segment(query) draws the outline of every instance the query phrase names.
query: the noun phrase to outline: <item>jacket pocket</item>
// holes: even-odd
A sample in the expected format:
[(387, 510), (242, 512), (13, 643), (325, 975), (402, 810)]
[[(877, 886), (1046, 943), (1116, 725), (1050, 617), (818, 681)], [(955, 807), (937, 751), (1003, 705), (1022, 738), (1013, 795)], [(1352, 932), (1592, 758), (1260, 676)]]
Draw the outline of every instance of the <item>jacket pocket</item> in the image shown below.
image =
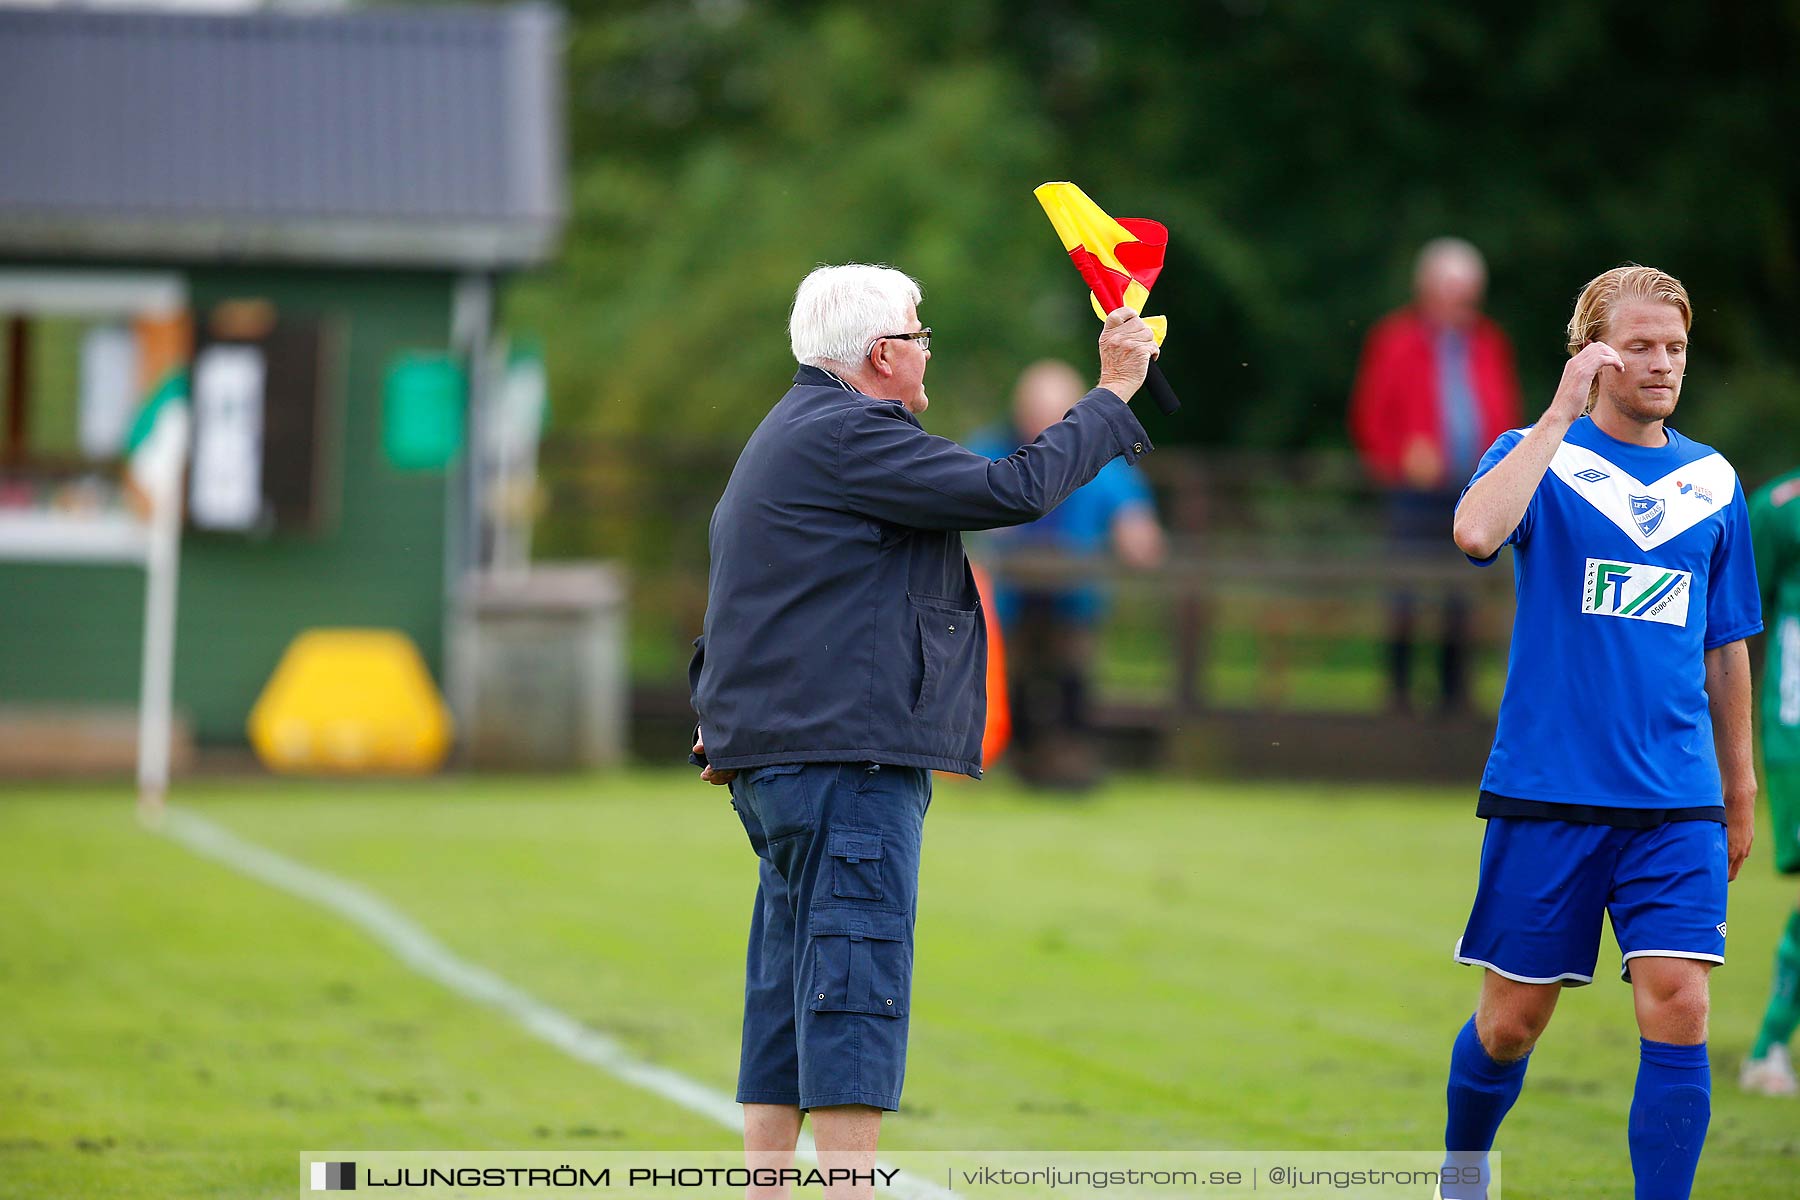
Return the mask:
[(976, 610), (956, 608), (946, 601), (909, 594), (918, 630), (922, 670), (920, 691), (912, 711), (914, 717), (933, 725), (965, 725), (972, 712), (978, 650), (975, 642), (978, 626)]
[(827, 854), (831, 858), (833, 894), (838, 898), (871, 901), (880, 901), (883, 897), (881, 872), (883, 853), (882, 832), (851, 829), (836, 829), (828, 835)]
[(811, 944), (814, 959), (809, 1007), (814, 1011), (840, 1011), (899, 1017), (907, 1014), (911, 971), (911, 948), (905, 914), (844, 909), (828, 909), (811, 913)]

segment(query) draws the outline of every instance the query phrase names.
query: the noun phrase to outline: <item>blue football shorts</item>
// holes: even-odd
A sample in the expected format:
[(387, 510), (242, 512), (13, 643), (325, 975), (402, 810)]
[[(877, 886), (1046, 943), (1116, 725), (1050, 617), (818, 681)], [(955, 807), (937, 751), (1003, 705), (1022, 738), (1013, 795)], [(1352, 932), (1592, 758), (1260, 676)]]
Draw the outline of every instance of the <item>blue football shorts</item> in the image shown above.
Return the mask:
[(1483, 966), (1519, 983), (1591, 984), (1598, 958), (1603, 914), (1609, 917), (1622, 954), (1621, 979), (1629, 980), (1629, 960), (1638, 957), (1674, 957), (1724, 963), (1728, 862), (1725, 826), (1710, 820), (1674, 821), (1643, 830), (1546, 819), (1490, 817), (1482, 848), (1479, 884), (1471, 915), (1453, 955), (1458, 963)]
[(738, 1102), (792, 1105), (805, 1109), (844, 1105), (898, 1109), (905, 1065), (922, 824), (931, 796), (931, 773), (919, 768), (863, 763), (812, 763), (755, 767), (740, 772), (730, 785), (734, 806), (759, 859), (759, 884), (748, 939)]

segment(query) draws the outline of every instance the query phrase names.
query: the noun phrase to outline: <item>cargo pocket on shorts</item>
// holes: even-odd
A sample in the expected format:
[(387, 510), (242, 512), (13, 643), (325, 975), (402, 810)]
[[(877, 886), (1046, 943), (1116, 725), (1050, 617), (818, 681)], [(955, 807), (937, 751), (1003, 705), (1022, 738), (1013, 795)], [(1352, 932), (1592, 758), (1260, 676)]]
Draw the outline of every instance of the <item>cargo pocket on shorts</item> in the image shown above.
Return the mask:
[(746, 768), (738, 773), (743, 777), (754, 782), (797, 774), (804, 770), (809, 764), (805, 762), (795, 762)]
[(829, 832), (827, 853), (831, 860), (833, 895), (839, 898), (879, 902), (883, 897), (881, 870), (883, 853), (881, 832), (839, 828)]
[(817, 820), (818, 788), (806, 773), (808, 763), (785, 763), (748, 768), (742, 771), (734, 782), (737, 789), (734, 794), (756, 817), (761, 826), (763, 836), (772, 847), (814, 830)]
[(815, 956), (809, 1006), (814, 1012), (840, 1011), (899, 1017), (907, 1013), (910, 988), (911, 952), (905, 914), (851, 910), (829, 910), (812, 912), (810, 933)]

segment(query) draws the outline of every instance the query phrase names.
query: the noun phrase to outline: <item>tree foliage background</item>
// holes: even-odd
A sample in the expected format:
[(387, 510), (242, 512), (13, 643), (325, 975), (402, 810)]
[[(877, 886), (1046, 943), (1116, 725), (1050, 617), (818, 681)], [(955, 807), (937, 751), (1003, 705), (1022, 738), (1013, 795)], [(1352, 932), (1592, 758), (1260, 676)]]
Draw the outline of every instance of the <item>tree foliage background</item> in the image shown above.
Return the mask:
[[(1514, 336), (1531, 411), (1547, 400), (1562, 362), (1561, 329), (1577, 289), (1601, 269), (1633, 259), (1682, 276), (1698, 305), (1682, 430), (1718, 444), (1752, 483), (1800, 456), (1800, 267), (1795, 240), (1800, 94), (1783, 73), (1800, 53), (1800, 3), (1717, 6), (1616, 0), (1447, 5), (1435, 0), (1204, 0), (1190, 4), (989, 0), (895, 4), (651, 0), (572, 5), (568, 64), (572, 217), (560, 261), (510, 288), (508, 321), (545, 337), (553, 376), (554, 436), (637, 447), (742, 441), (791, 376), (784, 317), (795, 283), (818, 262), (881, 261), (912, 272), (927, 289), (921, 317), (935, 328), (931, 428), (956, 437), (1000, 415), (1017, 368), (1043, 353), (1092, 364), (1097, 322), (1030, 190), (1045, 179), (1073, 179), (1116, 215), (1156, 216), (1172, 229), (1169, 261), (1151, 305), (1172, 320), (1165, 367), (1187, 407), (1173, 422), (1150, 414), (1159, 442), (1271, 448), (1343, 445), (1346, 393), (1366, 326), (1406, 298), (1412, 255), (1429, 236), (1469, 236), (1490, 257), (1490, 310)], [(551, 514), (548, 551), (620, 554), (624, 527), (560, 525)], [(637, 522), (637, 555), (655, 556), (668, 537)], [(723, 478), (686, 481), (709, 505)]]

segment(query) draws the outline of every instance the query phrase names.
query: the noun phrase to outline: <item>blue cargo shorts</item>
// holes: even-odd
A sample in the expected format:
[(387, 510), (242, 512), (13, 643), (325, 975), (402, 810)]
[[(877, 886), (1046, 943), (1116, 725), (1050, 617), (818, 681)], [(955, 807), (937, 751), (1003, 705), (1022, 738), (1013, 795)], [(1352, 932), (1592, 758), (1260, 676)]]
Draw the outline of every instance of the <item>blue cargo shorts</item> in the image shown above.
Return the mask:
[(897, 1110), (904, 1074), (922, 826), (932, 791), (929, 770), (868, 763), (807, 763), (757, 767), (741, 771), (730, 785), (734, 805), (759, 859), (759, 881), (748, 945), (738, 1102), (822, 1107), (855, 1104)]

